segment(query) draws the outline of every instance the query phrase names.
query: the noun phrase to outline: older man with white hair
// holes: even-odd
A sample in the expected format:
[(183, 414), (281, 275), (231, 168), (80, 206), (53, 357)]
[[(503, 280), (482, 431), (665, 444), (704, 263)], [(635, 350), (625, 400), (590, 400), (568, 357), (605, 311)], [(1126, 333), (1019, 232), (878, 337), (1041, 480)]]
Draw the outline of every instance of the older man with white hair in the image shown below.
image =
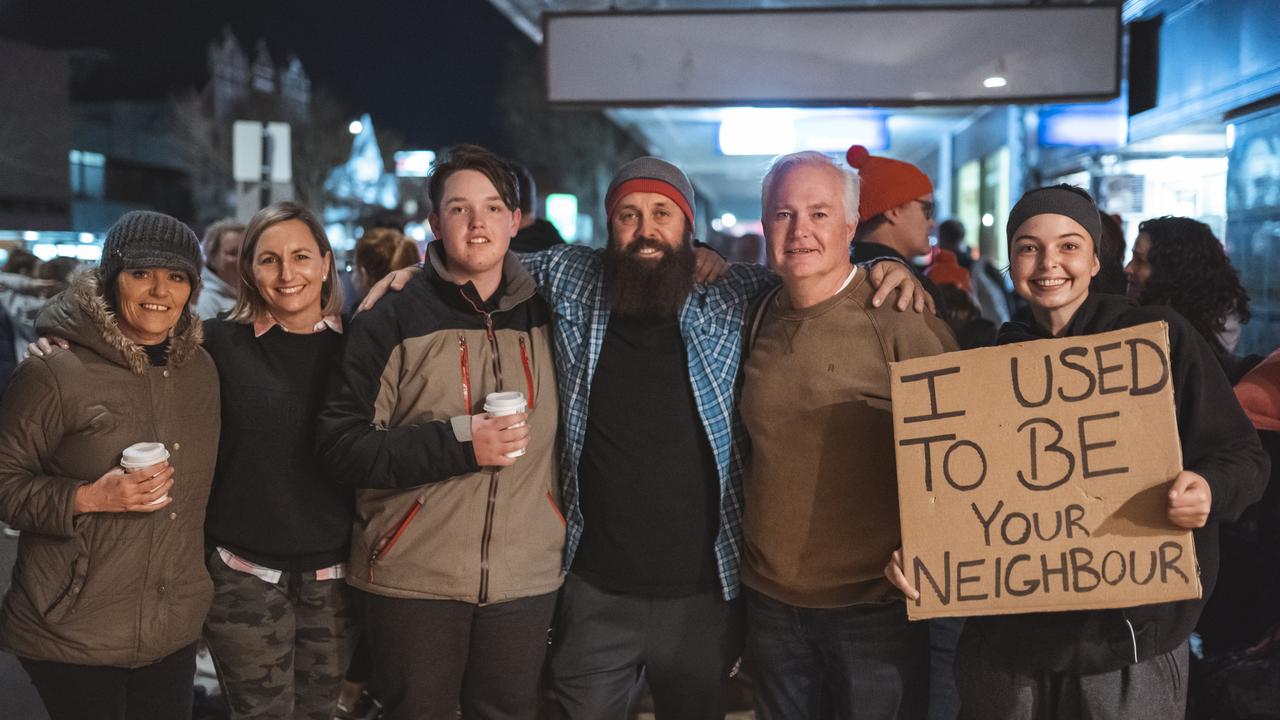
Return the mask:
[(902, 596), (882, 575), (883, 558), (900, 544), (888, 363), (955, 350), (955, 340), (944, 322), (929, 314), (901, 313), (874, 305), (866, 270), (852, 264), (849, 251), (858, 221), (859, 177), (821, 153), (804, 152), (778, 157), (763, 180), (762, 211), (769, 263), (783, 285), (762, 298), (751, 318), (740, 411), (751, 440), (752, 462), (745, 489), (743, 584), (747, 587), (748, 625), (747, 653), (754, 663), (758, 712), (766, 720), (818, 718), (823, 697), (838, 718), (881, 718), (923, 718), (927, 702), (929, 647), (927, 624), (908, 624)]

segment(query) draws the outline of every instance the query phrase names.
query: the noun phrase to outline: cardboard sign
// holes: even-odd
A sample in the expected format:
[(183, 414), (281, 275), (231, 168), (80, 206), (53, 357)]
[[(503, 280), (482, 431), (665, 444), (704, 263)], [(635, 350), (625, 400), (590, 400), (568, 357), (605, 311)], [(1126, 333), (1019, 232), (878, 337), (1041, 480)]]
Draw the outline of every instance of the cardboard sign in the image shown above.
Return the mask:
[(921, 592), (919, 601), (907, 601), (910, 618), (1124, 607), (1199, 597), (1201, 592), (1191, 532), (1177, 528), (1167, 518), (1167, 490), (1181, 468), (1166, 325), (1153, 323), (1124, 330), (1089, 336), (1038, 341), (909, 360), (890, 365), (905, 574)]

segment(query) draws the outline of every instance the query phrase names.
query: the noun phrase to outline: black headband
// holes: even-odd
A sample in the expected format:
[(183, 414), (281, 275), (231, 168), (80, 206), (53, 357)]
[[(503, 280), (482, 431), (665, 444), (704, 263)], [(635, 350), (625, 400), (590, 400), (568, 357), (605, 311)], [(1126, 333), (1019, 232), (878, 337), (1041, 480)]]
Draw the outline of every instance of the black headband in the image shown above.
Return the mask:
[(1006, 227), (1006, 242), (1011, 244), (1019, 227), (1031, 217), (1042, 214), (1056, 214), (1065, 216), (1077, 222), (1089, 233), (1093, 242), (1094, 253), (1098, 254), (1098, 248), (1101, 241), (1102, 229), (1099, 211), (1092, 199), (1083, 191), (1068, 185), (1059, 185), (1027, 191), (1010, 211)]

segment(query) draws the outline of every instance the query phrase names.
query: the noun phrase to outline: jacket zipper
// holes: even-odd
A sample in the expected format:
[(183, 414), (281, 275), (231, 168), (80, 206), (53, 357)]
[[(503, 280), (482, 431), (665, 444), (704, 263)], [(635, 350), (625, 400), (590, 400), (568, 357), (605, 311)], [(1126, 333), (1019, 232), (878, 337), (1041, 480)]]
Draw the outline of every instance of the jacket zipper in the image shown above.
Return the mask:
[(481, 576), (479, 594), (479, 604), (486, 604), (488, 597), (490, 544), (495, 514), (498, 486), (496, 470), (490, 473), (486, 513), (481, 548)]
[[(481, 547), (481, 574), (478, 601), (479, 605), (487, 603), (489, 586), (490, 550), (496, 507), (498, 488), (498, 471), (494, 470), (490, 472), (488, 493)], [(493, 324), (492, 313), (477, 306), (464, 292), (461, 296), (485, 319), (486, 335), (493, 359), (493, 370), (495, 377), (495, 387), (499, 388), (503, 387), (503, 377), (499, 350)]]
[(409, 509), (393, 529), (381, 538), (370, 553), (368, 565), (368, 582), (373, 583), (375, 565), (381, 556), (390, 551), (405, 531), (408, 526), (424, 505), (423, 497), (418, 497), (415, 501), (413, 506)]
[(465, 337), (462, 333), (459, 333), (459, 343), (462, 387), (463, 399), (463, 405), (466, 413), (470, 416), (472, 407), (471, 400), (471, 395), (469, 371), (469, 357), (468, 348)]

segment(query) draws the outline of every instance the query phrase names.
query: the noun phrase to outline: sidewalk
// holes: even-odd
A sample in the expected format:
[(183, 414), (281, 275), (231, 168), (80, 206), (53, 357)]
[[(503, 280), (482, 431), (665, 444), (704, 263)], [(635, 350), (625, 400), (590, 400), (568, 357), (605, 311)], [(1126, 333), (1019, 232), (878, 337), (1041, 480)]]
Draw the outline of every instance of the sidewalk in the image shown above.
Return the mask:
[[(36, 692), (15, 656), (7, 653), (0, 653), (0, 718), (7, 720), (49, 720)], [(6, 593), (10, 583), (12, 567), (15, 560), (18, 540), (0, 533), (0, 594)]]

